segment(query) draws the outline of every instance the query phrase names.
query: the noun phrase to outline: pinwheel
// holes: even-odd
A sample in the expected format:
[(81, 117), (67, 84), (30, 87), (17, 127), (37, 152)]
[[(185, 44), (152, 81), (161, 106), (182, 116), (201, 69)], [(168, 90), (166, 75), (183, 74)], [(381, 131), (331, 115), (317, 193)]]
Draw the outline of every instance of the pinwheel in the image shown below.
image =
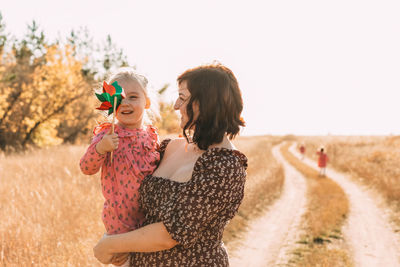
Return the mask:
[(104, 80), (103, 85), (103, 90), (102, 94), (97, 94), (96, 92), (96, 97), (102, 102), (100, 106), (96, 109), (103, 110), (108, 110), (108, 116), (117, 110), (118, 110), (123, 98), (125, 98), (125, 94), (124, 91), (117, 81), (113, 82), (111, 85), (107, 84)]
[[(108, 110), (108, 115), (109, 115), (113, 114), (112, 127), (112, 128), (111, 132), (114, 133), (114, 128), (116, 112), (117, 112), (122, 101), (126, 96), (124, 91), (122, 87), (119, 85), (117, 81), (113, 82), (111, 85), (107, 84), (104, 80), (103, 85), (103, 90), (102, 94), (97, 94), (96, 92), (96, 97), (102, 102), (100, 106), (96, 109), (101, 110)], [(111, 162), (113, 153), (111, 151)]]

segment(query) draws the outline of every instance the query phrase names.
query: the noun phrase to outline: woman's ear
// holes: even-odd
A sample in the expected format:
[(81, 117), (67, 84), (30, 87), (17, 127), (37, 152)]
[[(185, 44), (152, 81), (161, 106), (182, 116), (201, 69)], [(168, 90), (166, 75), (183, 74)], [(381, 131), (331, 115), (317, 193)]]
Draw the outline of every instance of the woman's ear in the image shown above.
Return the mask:
[(149, 109), (151, 104), (151, 103), (150, 99), (146, 97), (146, 102), (145, 109)]

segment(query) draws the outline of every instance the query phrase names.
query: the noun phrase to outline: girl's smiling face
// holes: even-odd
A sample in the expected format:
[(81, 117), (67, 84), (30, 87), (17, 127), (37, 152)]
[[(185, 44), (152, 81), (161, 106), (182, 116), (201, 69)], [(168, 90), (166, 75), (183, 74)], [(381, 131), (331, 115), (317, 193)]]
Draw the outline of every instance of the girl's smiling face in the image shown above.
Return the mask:
[(127, 97), (123, 99), (116, 115), (117, 118), (120, 125), (129, 129), (142, 128), (144, 111), (149, 108), (150, 104), (149, 100), (146, 96), (143, 89), (139, 83), (139, 82), (131, 80), (122, 80), (118, 82), (124, 90)]

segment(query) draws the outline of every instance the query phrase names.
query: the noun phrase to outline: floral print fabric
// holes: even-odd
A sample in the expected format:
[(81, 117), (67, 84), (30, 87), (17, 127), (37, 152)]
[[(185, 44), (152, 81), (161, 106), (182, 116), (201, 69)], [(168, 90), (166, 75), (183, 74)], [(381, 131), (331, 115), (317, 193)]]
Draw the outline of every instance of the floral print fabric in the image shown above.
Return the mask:
[[(199, 157), (195, 164), (191, 179), (187, 182), (181, 183), (160, 177), (150, 175), (145, 178), (140, 187), (140, 204), (145, 216), (145, 225), (162, 221), (173, 239), (179, 242), (173, 249), (149, 253), (131, 253), (131, 266), (229, 266), (228, 256), (221, 240), (225, 226), (235, 215), (243, 198), (247, 164), (247, 159), (244, 154), (236, 150), (221, 148), (210, 148)], [(161, 144), (160, 152), (162, 156), (169, 141), (168, 139)]]

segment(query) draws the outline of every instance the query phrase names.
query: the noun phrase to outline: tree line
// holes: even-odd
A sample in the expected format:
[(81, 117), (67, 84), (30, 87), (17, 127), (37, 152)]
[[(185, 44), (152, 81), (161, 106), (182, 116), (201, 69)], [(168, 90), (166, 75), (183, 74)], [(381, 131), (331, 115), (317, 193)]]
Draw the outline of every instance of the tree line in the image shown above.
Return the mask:
[[(123, 50), (114, 43), (109, 34), (102, 43), (96, 43), (86, 28), (71, 31), (67, 37), (50, 41), (34, 20), (28, 25), (24, 37), (18, 38), (7, 32), (6, 25), (0, 12), (0, 150), (15, 149), (24, 149), (28, 146), (44, 146), (65, 143), (72, 143), (87, 142), (95, 125), (105, 118), (94, 109), (98, 103), (94, 96), (94, 90), (109, 73), (117, 68), (130, 65)], [(161, 95), (166, 93), (167, 85), (157, 91), (160, 97), (160, 117), (155, 124), (162, 134), (166, 134), (179, 131), (177, 116), (173, 109), (173, 104), (162, 100)]]

